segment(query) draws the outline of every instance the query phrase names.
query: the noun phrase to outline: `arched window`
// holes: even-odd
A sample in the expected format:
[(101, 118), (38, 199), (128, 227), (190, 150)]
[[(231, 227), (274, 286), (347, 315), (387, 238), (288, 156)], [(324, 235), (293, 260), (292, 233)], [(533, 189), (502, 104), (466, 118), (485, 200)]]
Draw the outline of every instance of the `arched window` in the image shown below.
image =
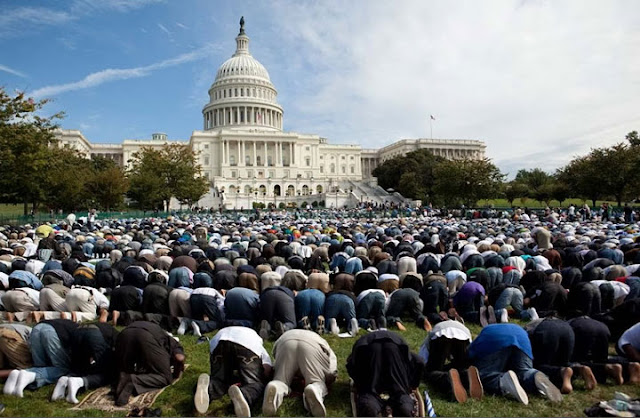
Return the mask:
[(322, 185), (317, 185), (316, 190), (317, 193), (319, 194), (323, 193), (323, 189)]
[(235, 166), (236, 164), (235, 156), (234, 155), (230, 155), (229, 158), (230, 165)]
[(335, 164), (332, 163), (330, 166), (330, 171), (332, 174), (335, 173)]
[(287, 188), (287, 196), (295, 196), (295, 187), (293, 185), (289, 185)]
[(307, 195), (309, 195), (309, 189), (308, 185), (303, 185), (302, 190), (302, 194), (306, 196)]

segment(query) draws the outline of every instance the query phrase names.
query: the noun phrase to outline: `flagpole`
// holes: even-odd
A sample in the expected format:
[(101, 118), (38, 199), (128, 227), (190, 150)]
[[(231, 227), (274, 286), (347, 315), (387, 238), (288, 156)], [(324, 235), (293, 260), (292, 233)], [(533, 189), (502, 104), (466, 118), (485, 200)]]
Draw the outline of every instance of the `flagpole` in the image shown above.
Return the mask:
[(432, 126), (432, 119), (431, 115), (429, 119), (430, 123), (430, 134), (431, 140), (433, 139)]

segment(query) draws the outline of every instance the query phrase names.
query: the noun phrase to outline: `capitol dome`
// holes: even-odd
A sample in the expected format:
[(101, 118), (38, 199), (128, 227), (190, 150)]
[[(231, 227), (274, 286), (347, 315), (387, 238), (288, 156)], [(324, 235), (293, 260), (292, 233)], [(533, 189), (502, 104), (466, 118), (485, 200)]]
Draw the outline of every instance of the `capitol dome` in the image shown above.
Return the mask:
[(249, 53), (249, 39), (244, 30), (244, 18), (240, 22), (240, 31), (236, 39), (236, 50), (232, 57), (223, 63), (218, 69), (215, 80), (209, 90), (209, 103), (203, 107), (204, 130), (221, 129), (255, 129), (281, 131), (283, 127), (282, 108), (276, 101), (277, 91), (271, 82), (268, 72), (265, 67)]

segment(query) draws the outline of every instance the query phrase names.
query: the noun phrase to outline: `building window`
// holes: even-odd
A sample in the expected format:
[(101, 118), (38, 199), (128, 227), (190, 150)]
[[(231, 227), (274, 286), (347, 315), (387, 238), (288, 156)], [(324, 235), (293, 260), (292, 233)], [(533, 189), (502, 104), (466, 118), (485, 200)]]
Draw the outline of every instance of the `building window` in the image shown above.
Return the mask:
[(207, 180), (208, 180), (210, 179), (209, 172), (205, 172), (205, 175), (204, 175)]
[(209, 149), (209, 144), (204, 144), (204, 149)]
[(241, 88), (240, 91), (240, 96), (243, 97), (244, 97), (244, 88)]
[(238, 97), (238, 90), (236, 87), (234, 90), (234, 97)]
[(351, 174), (354, 174), (355, 172), (355, 167), (353, 166), (351, 166), (350, 169)]
[(236, 164), (235, 156), (234, 155), (230, 155), (232, 156), (229, 156), (229, 161), (231, 166), (235, 166)]
[(322, 164), (320, 167), (320, 173), (324, 173), (324, 170)]
[(344, 165), (340, 168), (342, 168), (342, 174), (346, 174), (346, 167)]
[(342, 159), (343, 160), (347, 159), (346, 158), (343, 154)]
[(262, 165), (261, 156), (257, 156), (256, 161), (257, 159), (257, 164), (258, 166)]
[(249, 155), (248, 155), (246, 156), (245, 157), (245, 165), (250, 166), (251, 164), (251, 159)]
[(234, 169), (231, 173), (231, 177), (234, 178), (238, 177), (237, 176), (237, 173)]
[(305, 158), (305, 162), (307, 167), (310, 167), (310, 158), (306, 157), (308, 158)]
[(331, 164), (330, 169), (330, 171), (332, 174), (335, 173), (335, 164)]
[(309, 151), (311, 149), (309, 148), (311, 147), (307, 146), (305, 147), (305, 151)]
[(204, 165), (207, 166), (208, 166), (210, 162), (209, 157), (210, 156), (205, 156), (204, 161)]
[(223, 93), (223, 97), (226, 98), (227, 97), (226, 90), (224, 90)]

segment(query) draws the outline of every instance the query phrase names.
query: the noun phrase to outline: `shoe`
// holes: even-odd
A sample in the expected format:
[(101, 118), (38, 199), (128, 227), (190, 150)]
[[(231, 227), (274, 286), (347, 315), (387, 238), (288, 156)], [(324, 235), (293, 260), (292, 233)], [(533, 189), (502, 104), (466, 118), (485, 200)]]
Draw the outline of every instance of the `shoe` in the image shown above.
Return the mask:
[(301, 326), (302, 329), (307, 330), (311, 330), (311, 326), (309, 320), (307, 316), (304, 316), (300, 321), (302, 325)]
[(265, 341), (269, 339), (271, 328), (269, 322), (266, 320), (262, 320), (260, 325), (259, 334), (261, 338)]
[(500, 310), (499, 319), (499, 323), (507, 323), (509, 322), (509, 318), (507, 309), (502, 309)]
[(239, 417), (251, 417), (251, 412), (250, 407), (240, 389), (237, 385), (231, 385), (228, 390), (228, 394), (233, 404), (235, 415)]
[(479, 317), (480, 326), (485, 327), (488, 325), (487, 312), (487, 308), (483, 306), (481, 308), (480, 306)]
[(197, 338), (202, 337), (202, 334), (199, 325), (194, 321), (191, 322), (191, 327), (193, 331), (194, 336), (199, 337)]
[(560, 391), (549, 379), (543, 372), (539, 372), (535, 374), (534, 379), (535, 385), (539, 393), (541, 393), (544, 397), (548, 398), (552, 402), (562, 402), (562, 395)]
[(317, 318), (316, 334), (317, 333), (320, 335), (324, 334), (325, 328), (325, 319), (323, 315), (319, 315)]
[(355, 336), (358, 334), (359, 330), (358, 322), (356, 318), (352, 318), (349, 325), (349, 332), (353, 338)]
[(180, 322), (180, 324), (177, 330), (177, 334), (180, 335), (184, 335), (188, 326), (188, 322), (186, 319), (182, 319)]
[(369, 319), (368, 324), (368, 329), (372, 331), (377, 329), (376, 321), (373, 319)]
[(276, 339), (277, 339), (282, 336), (285, 332), (284, 324), (282, 322), (278, 321), (276, 321), (274, 325), (275, 329), (275, 335)]
[(271, 417), (275, 416), (280, 405), (281, 401), (277, 388), (273, 381), (268, 383), (265, 389), (264, 399), (263, 404), (262, 410), (263, 416)]
[(451, 386), (451, 391), (454, 399), (459, 403), (465, 403), (467, 400), (467, 394), (465, 389), (462, 384), (458, 370), (453, 368), (449, 370), (449, 378)]
[(520, 384), (518, 380), (517, 376), (514, 371), (509, 370), (500, 377), (499, 385), (501, 390), (505, 396), (511, 397), (524, 404), (524, 405), (528, 405), (528, 397), (525, 391)]
[(472, 398), (477, 400), (481, 400), (483, 396), (483, 386), (480, 378), (478, 369), (474, 366), (470, 366), (467, 371), (467, 375), (469, 383), (469, 394)]
[(314, 384), (310, 384), (305, 387), (303, 395), (306, 404), (309, 410), (314, 417), (326, 417), (326, 409), (323, 403), (323, 398), (321, 394)]
[(491, 324), (496, 324), (497, 322), (496, 316), (495, 313), (493, 306), (488, 306), (487, 309), (488, 323)]
[(208, 391), (210, 379), (209, 375), (203, 372), (198, 378), (196, 390), (194, 398), (194, 403), (196, 411), (201, 415), (205, 415), (209, 407), (210, 400)]
[(333, 335), (338, 335), (340, 332), (337, 322), (335, 318), (330, 318), (329, 321), (329, 326), (330, 330)]
[(531, 322), (532, 321), (540, 319), (536, 309), (532, 307), (528, 309)]

